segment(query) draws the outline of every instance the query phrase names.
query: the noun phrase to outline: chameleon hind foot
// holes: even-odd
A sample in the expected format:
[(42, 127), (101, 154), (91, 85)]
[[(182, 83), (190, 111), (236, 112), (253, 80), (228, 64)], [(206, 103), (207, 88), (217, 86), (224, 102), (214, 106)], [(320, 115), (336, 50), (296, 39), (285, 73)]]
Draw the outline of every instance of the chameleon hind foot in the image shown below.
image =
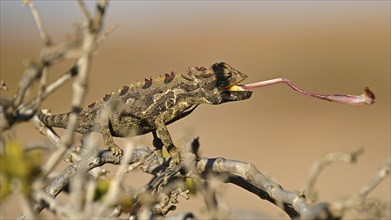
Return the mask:
[(181, 164), (182, 160), (181, 162), (181, 157), (179, 153), (177, 148), (172, 144), (173, 145), (168, 146), (168, 148), (167, 149), (171, 157), (171, 159), (169, 167), (174, 167), (180, 164)]

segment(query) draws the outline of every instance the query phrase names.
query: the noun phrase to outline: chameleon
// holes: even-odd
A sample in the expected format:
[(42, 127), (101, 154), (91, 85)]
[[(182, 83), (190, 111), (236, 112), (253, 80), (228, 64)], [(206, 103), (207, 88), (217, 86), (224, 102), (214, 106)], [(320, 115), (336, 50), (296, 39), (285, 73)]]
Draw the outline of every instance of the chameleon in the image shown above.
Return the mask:
[[(238, 84), (248, 77), (225, 62), (218, 62), (209, 67), (188, 67), (185, 74), (180, 74), (173, 72), (140, 81), (124, 86), (116, 91), (106, 95), (99, 100), (90, 104), (86, 107), (81, 109), (79, 115), (75, 131), (84, 134), (92, 132), (98, 132), (102, 134), (104, 142), (107, 148), (111, 150), (116, 157), (122, 154), (121, 148), (114, 142), (113, 137), (124, 137), (140, 135), (152, 132), (154, 138), (152, 143), (159, 151), (165, 146), (172, 159), (173, 163), (177, 164), (181, 162), (181, 157), (171, 138), (166, 126), (188, 115), (200, 104), (207, 104), (216, 105), (229, 102), (249, 99), (252, 95), (252, 91), (240, 88)], [(37, 114), (38, 118), (46, 125), (52, 127), (66, 128), (68, 119), (70, 112), (56, 115), (49, 115), (39, 111)]]

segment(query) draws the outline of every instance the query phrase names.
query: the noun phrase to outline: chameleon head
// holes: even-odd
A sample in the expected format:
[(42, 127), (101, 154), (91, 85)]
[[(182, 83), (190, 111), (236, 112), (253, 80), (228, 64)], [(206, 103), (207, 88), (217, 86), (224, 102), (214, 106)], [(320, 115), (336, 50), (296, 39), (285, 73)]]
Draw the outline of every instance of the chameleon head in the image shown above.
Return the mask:
[(192, 77), (202, 91), (204, 96), (210, 104), (219, 104), (232, 101), (238, 101), (247, 99), (251, 97), (252, 91), (247, 90), (237, 84), (247, 78), (247, 75), (240, 72), (229, 65), (223, 62), (219, 62), (214, 64), (210, 68), (200, 67), (193, 67), (188, 69), (188, 73), (190, 77)]

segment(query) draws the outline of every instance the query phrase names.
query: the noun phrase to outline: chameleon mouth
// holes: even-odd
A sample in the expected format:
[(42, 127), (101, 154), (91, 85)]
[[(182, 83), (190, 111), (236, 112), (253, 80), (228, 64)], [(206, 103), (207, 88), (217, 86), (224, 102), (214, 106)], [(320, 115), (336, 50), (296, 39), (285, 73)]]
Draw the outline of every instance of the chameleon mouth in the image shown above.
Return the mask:
[(221, 96), (224, 101), (225, 102), (234, 101), (245, 100), (251, 97), (251, 96), (253, 92), (248, 88), (246, 88), (246, 85), (243, 85), (237, 84), (244, 80), (239, 80), (241, 81), (236, 82), (231, 85), (225, 87), (221, 93)]
[(231, 91), (250, 91), (246, 89), (245, 88), (243, 85), (233, 85), (228, 87), (227, 86), (226, 90)]
[(240, 85), (239, 83), (243, 81), (245, 79), (241, 79), (243, 80), (240, 80), (234, 83), (233, 84), (226, 87), (225, 86), (225, 91), (237, 92), (246, 91), (250, 91), (251, 89), (252, 88), (247, 88), (246, 85)]

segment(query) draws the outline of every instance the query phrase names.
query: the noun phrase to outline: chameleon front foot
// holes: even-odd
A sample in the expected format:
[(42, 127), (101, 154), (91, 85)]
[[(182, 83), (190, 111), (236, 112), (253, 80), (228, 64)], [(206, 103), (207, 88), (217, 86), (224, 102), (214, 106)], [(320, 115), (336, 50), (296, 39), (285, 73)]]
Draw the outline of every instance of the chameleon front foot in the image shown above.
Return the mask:
[(121, 156), (123, 152), (121, 148), (116, 145), (111, 145), (107, 147), (109, 148), (108, 149), (113, 152), (113, 155), (116, 156)]
[(109, 126), (108, 125), (104, 125), (106, 126), (103, 126), (101, 131), (103, 138), (104, 142), (108, 149), (112, 151), (114, 156), (121, 156), (122, 154), (122, 149), (114, 142), (113, 137), (110, 132)]

